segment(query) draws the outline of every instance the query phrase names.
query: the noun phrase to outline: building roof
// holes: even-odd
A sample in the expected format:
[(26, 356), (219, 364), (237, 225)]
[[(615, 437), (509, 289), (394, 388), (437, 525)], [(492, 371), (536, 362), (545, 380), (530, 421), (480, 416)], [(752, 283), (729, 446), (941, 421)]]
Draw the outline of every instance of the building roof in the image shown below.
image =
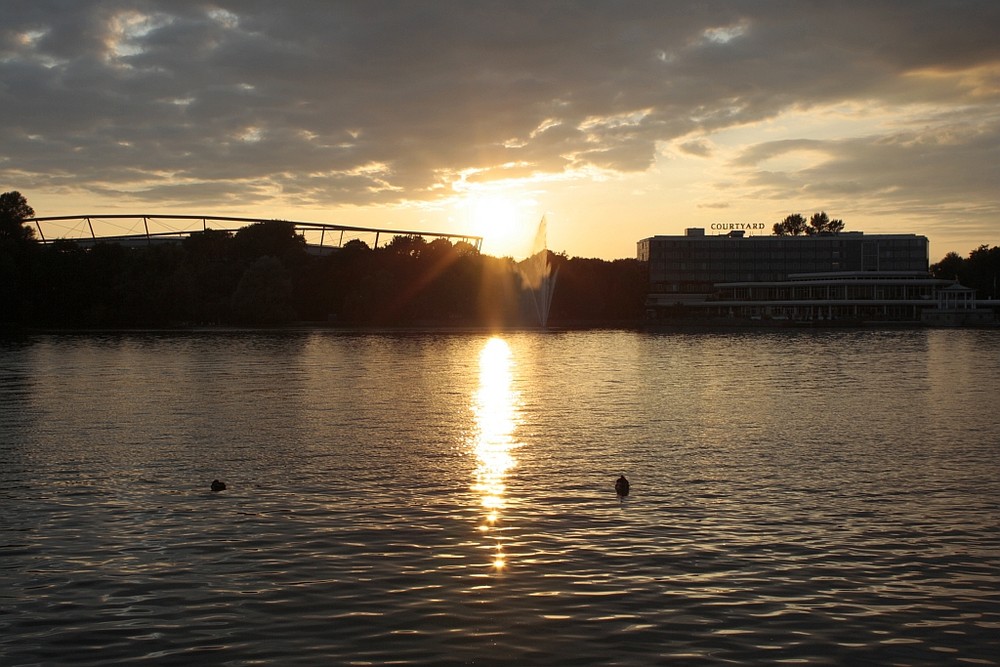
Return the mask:
[(897, 239), (921, 239), (926, 240), (926, 236), (909, 233), (902, 233), (888, 234), (884, 233), (868, 234), (861, 231), (847, 231), (836, 233), (822, 232), (818, 234), (808, 235), (785, 235), (763, 234), (758, 235), (750, 234), (734, 234), (729, 232), (705, 234), (656, 235), (642, 239), (639, 241), (662, 240), (679, 240), (683, 239), (701, 241), (708, 239), (716, 240), (729, 239), (746, 241), (750, 240), (761, 241), (778, 241), (793, 240), (797, 241), (862, 240)]

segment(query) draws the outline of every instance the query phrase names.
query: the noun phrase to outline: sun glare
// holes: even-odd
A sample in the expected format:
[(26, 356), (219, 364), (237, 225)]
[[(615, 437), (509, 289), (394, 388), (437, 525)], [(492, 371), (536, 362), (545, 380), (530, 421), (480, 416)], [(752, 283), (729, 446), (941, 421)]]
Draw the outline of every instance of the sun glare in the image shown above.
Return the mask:
[(461, 201), (462, 217), (473, 234), (483, 237), (483, 253), (495, 256), (509, 256), (520, 259), (529, 255), (533, 231), (530, 221), (535, 218), (534, 202), (514, 196), (498, 193), (471, 193)]
[(480, 386), (474, 398), (476, 433), (474, 445), (478, 464), (472, 489), (479, 494), (484, 516), (477, 529), (495, 540), (494, 568), (499, 569), (505, 567), (506, 559), (503, 553), (500, 521), (505, 505), (506, 486), (504, 480), (507, 472), (517, 464), (511, 452), (518, 446), (513, 434), (518, 423), (517, 414), (518, 395), (512, 388), (512, 364), (510, 347), (501, 338), (491, 338), (480, 352)]

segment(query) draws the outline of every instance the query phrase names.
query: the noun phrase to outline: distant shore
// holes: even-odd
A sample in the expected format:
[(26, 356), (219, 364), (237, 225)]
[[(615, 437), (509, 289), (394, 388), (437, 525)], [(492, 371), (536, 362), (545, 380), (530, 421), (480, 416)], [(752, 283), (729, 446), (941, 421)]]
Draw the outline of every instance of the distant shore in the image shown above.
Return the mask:
[(556, 323), (546, 327), (522, 325), (491, 326), (472, 325), (417, 324), (391, 326), (387, 325), (348, 325), (317, 322), (302, 322), (270, 327), (222, 325), (143, 327), (84, 327), (58, 328), (0, 327), (0, 337), (9, 338), (39, 335), (186, 334), (286, 334), (324, 332), (349, 335), (364, 334), (463, 334), (558, 333), (595, 330), (640, 331), (655, 333), (686, 332), (723, 332), (857, 330), (947, 329), (954, 328), (1000, 329), (1000, 324), (977, 326), (953, 327), (935, 326), (916, 321), (896, 322), (863, 321), (844, 323), (794, 323), (771, 321), (713, 321), (677, 320), (672, 322), (654, 321), (619, 321)]

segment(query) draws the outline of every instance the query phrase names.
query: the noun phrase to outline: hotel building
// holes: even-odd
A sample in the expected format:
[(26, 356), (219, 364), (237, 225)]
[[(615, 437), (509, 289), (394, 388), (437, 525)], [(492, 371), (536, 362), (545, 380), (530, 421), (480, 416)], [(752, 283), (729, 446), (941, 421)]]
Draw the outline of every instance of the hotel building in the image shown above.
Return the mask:
[(764, 229), (761, 223), (751, 223), (721, 234), (707, 235), (702, 228), (687, 229), (684, 236), (656, 236), (637, 241), (637, 257), (649, 265), (648, 319), (669, 322), (693, 321), (726, 324), (745, 322), (783, 324), (847, 324), (869, 322), (932, 322), (936, 324), (972, 324), (994, 318), (991, 310), (977, 308), (972, 290), (929, 276), (928, 238), (912, 234), (865, 234), (861, 232), (822, 233), (808, 236), (747, 236), (746, 231)]

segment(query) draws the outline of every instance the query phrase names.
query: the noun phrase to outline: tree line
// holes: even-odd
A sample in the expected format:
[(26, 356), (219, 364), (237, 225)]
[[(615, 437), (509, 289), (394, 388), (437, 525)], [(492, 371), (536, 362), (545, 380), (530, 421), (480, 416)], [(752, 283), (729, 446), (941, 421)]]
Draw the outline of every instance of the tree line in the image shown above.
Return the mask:
[[(313, 254), (291, 224), (281, 221), (256, 222), (233, 233), (213, 230), (192, 233), (181, 241), (133, 247), (116, 243), (38, 242), (25, 222), (35, 213), (18, 192), (0, 194), (0, 323), (8, 327), (64, 328), (209, 326), (279, 326), (306, 322), (353, 326), (529, 326), (537, 324), (536, 311), (516, 261), (482, 254), (469, 243), (402, 235), (375, 249), (356, 239), (324, 255)], [(566, 326), (637, 322), (642, 317), (648, 281), (645, 265), (634, 258), (610, 261), (570, 257), (546, 251), (553, 271), (559, 271), (549, 316), (549, 325)]]
[(950, 252), (940, 261), (930, 266), (930, 272), (933, 277), (937, 278), (957, 281), (964, 286), (975, 289), (977, 298), (989, 298), (996, 299), (1000, 298), (1000, 290), (998, 290), (998, 280), (1000, 280), (1000, 247), (995, 246), (991, 248), (986, 245), (982, 245), (972, 251), (966, 259), (955, 252)]

